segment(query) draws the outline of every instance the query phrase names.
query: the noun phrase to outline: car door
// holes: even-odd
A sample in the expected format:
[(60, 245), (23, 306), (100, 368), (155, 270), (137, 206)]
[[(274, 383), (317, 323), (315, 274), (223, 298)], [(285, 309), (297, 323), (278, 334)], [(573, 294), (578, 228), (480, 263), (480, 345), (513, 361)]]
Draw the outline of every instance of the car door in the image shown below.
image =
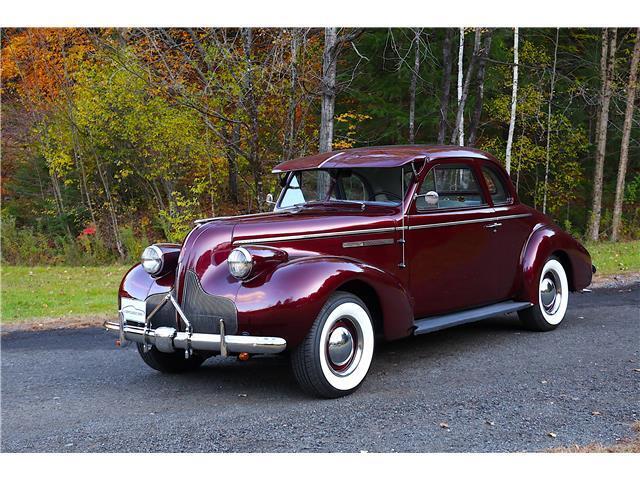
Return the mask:
[(531, 213), (528, 208), (519, 203), (516, 194), (511, 183), (502, 169), (488, 162), (481, 162), (478, 166), (486, 193), (494, 210), (496, 228), (492, 229), (491, 246), (487, 254), (490, 261), (492, 270), (500, 273), (491, 280), (492, 296), (498, 300), (511, 298), (518, 286), (516, 283), (519, 277), (521, 253), (533, 227)]
[[(448, 159), (428, 165), (416, 197), (408, 210), (406, 236), (407, 265), (410, 270), (410, 290), (415, 302), (415, 314), (417, 318), (469, 308), (497, 301), (494, 277), (499, 274), (492, 262), (495, 245), (493, 228), (488, 228), (493, 222), (494, 211), (489, 202), (474, 160), (470, 159)], [(437, 202), (430, 204), (425, 196), (429, 191), (438, 193)]]

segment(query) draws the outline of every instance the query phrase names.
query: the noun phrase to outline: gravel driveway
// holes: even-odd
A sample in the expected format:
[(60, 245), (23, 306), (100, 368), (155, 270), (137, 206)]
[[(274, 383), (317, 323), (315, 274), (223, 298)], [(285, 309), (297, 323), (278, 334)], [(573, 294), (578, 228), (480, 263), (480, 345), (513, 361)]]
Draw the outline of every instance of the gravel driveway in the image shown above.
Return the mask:
[(600, 442), (607, 444), (632, 435), (631, 424), (640, 417), (640, 283), (627, 288), (596, 290), (593, 294), (572, 295), (568, 315), (560, 328), (547, 334), (522, 331), (515, 315), (508, 315), (465, 326), (379, 346), (369, 375), (359, 392), (338, 400), (319, 400), (307, 397), (298, 390), (285, 358), (270, 357), (241, 362), (231, 359), (209, 359), (200, 371), (180, 376), (162, 375), (145, 367), (134, 348), (115, 349), (113, 337), (97, 329), (4, 334), (1, 341), (2, 404), (2, 451), (239, 451), (538, 451), (556, 446)]

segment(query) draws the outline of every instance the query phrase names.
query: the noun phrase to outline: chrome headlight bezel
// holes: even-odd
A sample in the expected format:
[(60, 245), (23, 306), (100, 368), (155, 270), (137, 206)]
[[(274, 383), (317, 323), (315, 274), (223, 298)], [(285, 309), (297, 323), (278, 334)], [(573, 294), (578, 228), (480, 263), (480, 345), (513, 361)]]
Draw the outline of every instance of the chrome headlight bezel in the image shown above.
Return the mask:
[(235, 278), (241, 280), (248, 278), (251, 274), (254, 264), (253, 257), (247, 249), (243, 247), (237, 247), (231, 251), (227, 259), (230, 274)]
[(152, 245), (145, 248), (141, 255), (141, 264), (143, 268), (147, 273), (151, 275), (155, 275), (159, 274), (162, 270), (164, 265), (164, 255), (162, 251), (157, 245)]

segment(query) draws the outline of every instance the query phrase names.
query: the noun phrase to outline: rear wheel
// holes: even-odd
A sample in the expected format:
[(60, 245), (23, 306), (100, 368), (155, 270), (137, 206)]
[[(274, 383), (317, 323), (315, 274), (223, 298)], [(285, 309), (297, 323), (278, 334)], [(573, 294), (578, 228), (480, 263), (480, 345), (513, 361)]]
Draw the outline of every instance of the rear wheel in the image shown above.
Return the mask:
[(552, 256), (548, 259), (543, 268), (538, 283), (538, 304), (519, 312), (519, 317), (527, 328), (538, 331), (549, 331), (555, 329), (563, 320), (567, 311), (569, 290), (567, 276), (564, 268), (558, 259)]
[(184, 351), (178, 351), (170, 353), (161, 352), (153, 345), (149, 351), (145, 352), (141, 343), (137, 343), (137, 348), (140, 355), (143, 360), (147, 365), (156, 370), (165, 373), (180, 373), (195, 370), (204, 362), (205, 358), (193, 355), (188, 360), (184, 356)]
[(306, 338), (291, 355), (291, 361), (295, 377), (303, 390), (312, 395), (328, 398), (336, 398), (350, 394), (362, 384), (371, 364), (374, 348), (374, 335), (370, 313), (365, 304), (355, 295), (344, 292), (337, 292), (331, 296), (320, 312)]

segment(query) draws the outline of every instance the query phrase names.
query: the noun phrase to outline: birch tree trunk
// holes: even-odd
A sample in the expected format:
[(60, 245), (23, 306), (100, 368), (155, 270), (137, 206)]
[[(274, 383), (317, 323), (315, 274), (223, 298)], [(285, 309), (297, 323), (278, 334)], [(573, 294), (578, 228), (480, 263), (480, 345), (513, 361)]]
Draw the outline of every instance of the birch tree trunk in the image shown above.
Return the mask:
[(455, 143), (457, 137), (459, 145), (464, 146), (464, 111), (469, 91), (474, 69), (479, 57), (481, 48), (481, 29), (476, 27), (475, 31), (473, 53), (467, 69), (466, 76), (464, 80), (464, 85), (461, 89), (460, 86), (461, 76), (458, 77), (458, 92), (459, 96), (455, 127), (451, 139), (451, 143)]
[(636, 38), (631, 63), (629, 77), (627, 87), (627, 94), (625, 115), (621, 145), (619, 165), (616, 186), (616, 190), (613, 216), (611, 241), (617, 242), (619, 238), (626, 173), (629, 153), (629, 147), (637, 86), (638, 66), (640, 59), (640, 27), (636, 32)]
[[(457, 97), (458, 113), (460, 110), (460, 105), (462, 100), (463, 80), (463, 68), (464, 46), (464, 28), (460, 28), (459, 39), (458, 62), (457, 92)], [(464, 136), (463, 127), (465, 126), (459, 124), (459, 119), (457, 114), (454, 134), (453, 132), (451, 143), (455, 143), (456, 139), (456, 134), (458, 134), (458, 145), (464, 145)]]
[(597, 241), (599, 237), (602, 203), (603, 173), (606, 149), (607, 133), (610, 101), (611, 97), (611, 85), (614, 72), (615, 55), (616, 47), (617, 29), (613, 28), (610, 35), (606, 28), (603, 31), (603, 44), (602, 51), (607, 59), (605, 63), (606, 68), (602, 75), (603, 81), (601, 104), (598, 121), (597, 141), (594, 178), (594, 191), (591, 216), (588, 231), (588, 240)]
[(408, 140), (409, 144), (415, 144), (415, 112), (416, 90), (420, 64), (420, 36), (423, 29), (415, 29), (414, 32), (415, 55), (414, 62), (410, 85), (410, 94), (409, 117), (409, 136)]
[(545, 174), (543, 188), (543, 203), (542, 210), (546, 215), (546, 211), (548, 188), (548, 183), (550, 164), (550, 149), (551, 127), (552, 104), (554, 93), (556, 75), (557, 57), (559, 34), (559, 28), (557, 28), (556, 32), (553, 63), (550, 87), (547, 116), (546, 148), (546, 153)]
[(319, 152), (327, 152), (332, 150), (334, 112), (336, 89), (336, 65), (337, 27), (325, 27), (323, 62), (321, 87), (322, 85), (322, 100), (320, 130), (319, 147)]
[(470, 146), (474, 146), (476, 142), (482, 112), (484, 97), (484, 84), (486, 69), (486, 60), (490, 51), (493, 33), (493, 30), (489, 30), (485, 35), (478, 62), (478, 70), (477, 79), (478, 83), (476, 100), (471, 122), (470, 127), (468, 145)]
[(515, 27), (514, 32), (514, 55), (513, 78), (510, 121), (505, 159), (505, 167), (508, 174), (510, 174), (511, 164), (511, 156), (516, 117), (518, 84), (519, 52), (519, 31), (518, 27)]
[(438, 136), (438, 144), (444, 144), (446, 135), (448, 111), (451, 84), (452, 62), (452, 52), (451, 50), (454, 32), (454, 29), (448, 28), (446, 31), (443, 47), (443, 80), (440, 101), (440, 108), (439, 112), (440, 118)]

